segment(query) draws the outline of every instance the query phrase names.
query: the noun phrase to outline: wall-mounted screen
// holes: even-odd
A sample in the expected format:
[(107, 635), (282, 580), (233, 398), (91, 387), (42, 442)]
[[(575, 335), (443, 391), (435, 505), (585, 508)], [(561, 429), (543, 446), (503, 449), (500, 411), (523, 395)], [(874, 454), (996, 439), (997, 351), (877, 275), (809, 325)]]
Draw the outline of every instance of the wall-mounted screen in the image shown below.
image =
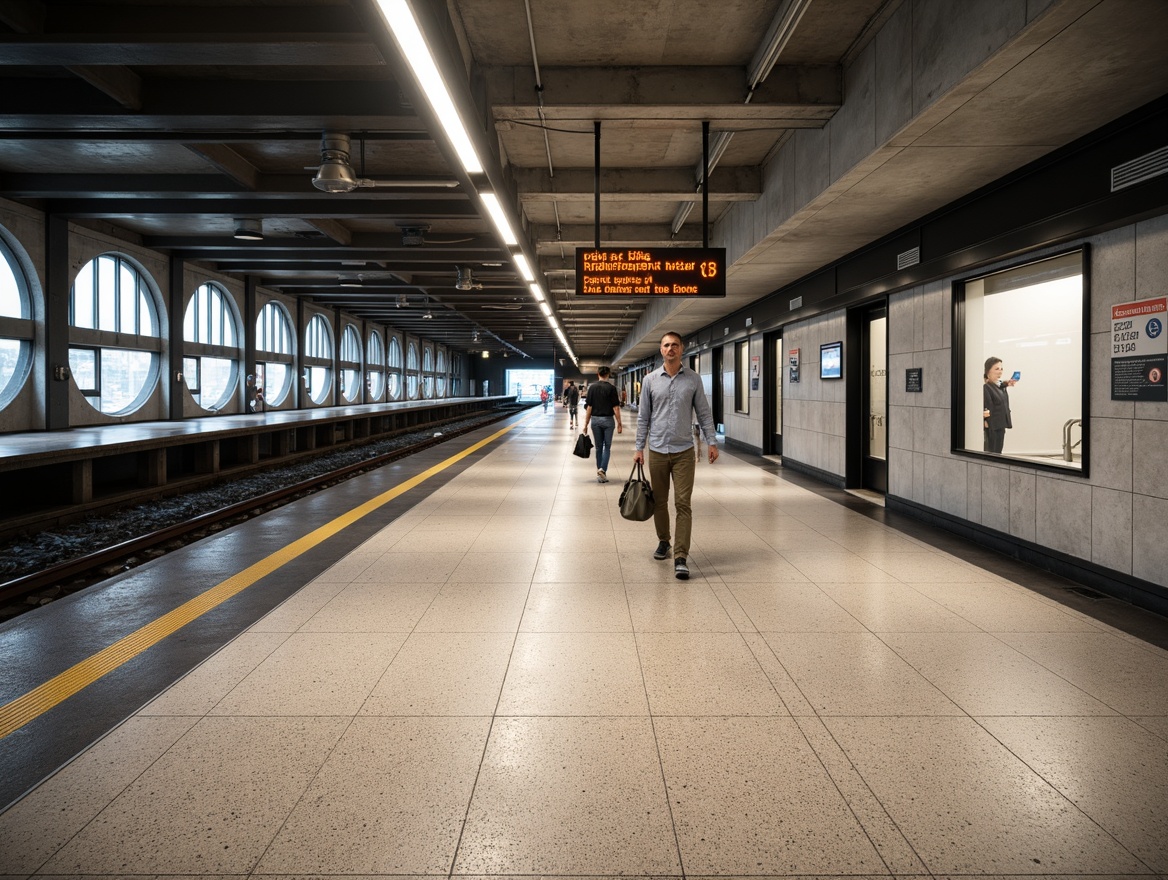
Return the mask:
[(820, 346), (820, 379), (842, 379), (842, 341), (828, 343)]

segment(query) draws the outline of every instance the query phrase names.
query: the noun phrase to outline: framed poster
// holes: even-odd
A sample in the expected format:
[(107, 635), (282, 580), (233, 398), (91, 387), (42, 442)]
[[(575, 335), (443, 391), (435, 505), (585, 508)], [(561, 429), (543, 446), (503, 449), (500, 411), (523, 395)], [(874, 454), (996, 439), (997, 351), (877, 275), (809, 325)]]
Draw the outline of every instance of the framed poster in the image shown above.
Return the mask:
[(820, 379), (842, 379), (842, 341), (837, 341), (820, 345)]

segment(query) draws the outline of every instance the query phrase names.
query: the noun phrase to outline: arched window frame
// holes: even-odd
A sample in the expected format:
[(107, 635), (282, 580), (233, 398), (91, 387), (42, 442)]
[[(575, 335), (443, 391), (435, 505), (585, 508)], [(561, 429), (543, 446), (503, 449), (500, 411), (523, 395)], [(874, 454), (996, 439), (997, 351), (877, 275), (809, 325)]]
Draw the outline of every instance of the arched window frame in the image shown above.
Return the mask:
[(407, 341), (406, 352), (406, 397), (410, 400), (418, 399), (420, 391), (420, 379), (419, 375), (420, 363), (417, 340), (411, 339)]
[[(234, 300), (226, 289), (217, 283), (208, 281), (195, 288), (185, 304), (183, 330), (183, 375), (185, 383), (198, 404), (209, 411), (220, 411), (236, 393), (239, 380), (241, 324)], [(214, 399), (206, 400), (208, 367), (215, 368), (223, 361), (230, 361), (230, 377)]]
[[(273, 299), (268, 301), (261, 307), (256, 320), (256, 376), (255, 380), (257, 391), (262, 391), (266, 405), (275, 406), (284, 403), (291, 389), (295, 358), (293, 323), (290, 313), (283, 303)], [(282, 368), (282, 382), (275, 382), (276, 370), (270, 369), (269, 364)]]
[[(97, 255), (82, 266), (71, 284), (69, 304), (69, 354), (71, 371), (76, 385), (94, 409), (106, 415), (123, 416), (138, 411), (158, 388), (162, 343), (160, 332), (164, 319), (161, 298), (149, 273), (133, 259), (121, 253), (108, 252)], [(142, 378), (133, 396), (121, 407), (105, 403), (116, 380), (108, 374), (115, 358), (128, 352), (148, 355), (137, 375)], [(132, 280), (132, 293), (124, 289), (126, 280)], [(78, 283), (89, 285), (86, 289), (78, 289)]]
[(422, 394), (425, 399), (433, 399), (435, 386), (434, 377), (434, 356), (432, 343), (424, 342), (422, 348)]
[(386, 387), (385, 376), (385, 346), (383, 338), (383, 331), (377, 327), (370, 329), (366, 342), (366, 393), (368, 402), (377, 402), (383, 399)]
[(331, 397), (334, 365), (333, 338), (333, 328), (327, 316), (323, 313), (318, 312), (311, 314), (303, 330), (303, 359), (305, 388), (308, 399), (315, 405), (326, 405)]
[(341, 379), (341, 396), (346, 403), (355, 403), (361, 401), (362, 386), (363, 356), (361, 335), (356, 325), (350, 322), (345, 324), (341, 337), (341, 344), (338, 362)]
[[(6, 407), (25, 386), (31, 373), (33, 348), (35, 339), (35, 322), (33, 318), (33, 303), (27, 276), (16, 251), (10, 247), (0, 234), (0, 257), (6, 265), (0, 269), (5, 275), (4, 282), (6, 286), (11, 278), (10, 296), (0, 300), (0, 335), (0, 409)], [(7, 307), (3, 299), (8, 299)]]
[(387, 352), (387, 395), (389, 400), (402, 400), (404, 391), (403, 372), (403, 352), (400, 340), (396, 334), (391, 334), (388, 339)]

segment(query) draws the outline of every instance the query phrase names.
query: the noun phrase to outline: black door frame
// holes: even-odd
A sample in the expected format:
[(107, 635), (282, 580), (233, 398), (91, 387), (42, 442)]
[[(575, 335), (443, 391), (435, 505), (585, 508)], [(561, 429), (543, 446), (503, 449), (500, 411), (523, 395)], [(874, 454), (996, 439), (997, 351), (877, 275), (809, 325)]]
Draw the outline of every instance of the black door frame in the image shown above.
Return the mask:
[[(780, 329), (763, 334), (763, 445), (764, 455), (782, 455), (782, 425), (776, 423), (776, 413), (774, 388), (782, 388), (784, 361), (781, 346), (776, 352), (776, 340), (781, 342), (784, 330)], [(776, 433), (774, 427), (779, 429)]]
[[(887, 493), (887, 447), (884, 461), (868, 457), (869, 375), (869, 361), (867, 324), (872, 320), (888, 316), (888, 303), (885, 297), (849, 310), (847, 316), (847, 339), (845, 357), (847, 382), (846, 453), (847, 458), (845, 484), (849, 488), (866, 488), (883, 493)], [(885, 362), (887, 366), (888, 352), (887, 348), (888, 324), (886, 320), (885, 329)], [(888, 396), (887, 392), (888, 380), (886, 366), (885, 381), (885, 398), (887, 407)], [(886, 411), (886, 428), (889, 422)]]

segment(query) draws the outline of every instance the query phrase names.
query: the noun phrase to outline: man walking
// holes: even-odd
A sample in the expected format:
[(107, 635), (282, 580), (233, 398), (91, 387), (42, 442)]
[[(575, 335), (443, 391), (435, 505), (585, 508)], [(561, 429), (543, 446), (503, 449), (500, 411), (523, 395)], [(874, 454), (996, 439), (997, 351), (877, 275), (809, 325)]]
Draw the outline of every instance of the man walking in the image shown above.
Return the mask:
[(611, 371), (609, 366), (600, 366), (597, 373), (599, 380), (587, 390), (583, 430), (586, 434), (591, 423), (595, 440), (598, 483), (608, 483), (606, 472), (612, 446), (614, 426), (617, 434), (623, 431), (619, 398), (614, 386), (608, 381)]
[(573, 381), (569, 381), (563, 395), (564, 403), (569, 412), (570, 422), (570, 429), (575, 429), (577, 422), (578, 405), (580, 397), (579, 389), (575, 386)]
[(642, 383), (633, 463), (644, 463), (647, 443), (649, 474), (655, 500), (654, 521), (659, 542), (653, 558), (663, 560), (670, 554), (670, 521), (667, 494), (672, 480), (677, 515), (673, 549), (675, 576), (683, 580), (690, 578), (687, 563), (692, 523), (691, 498), (696, 466), (691, 429), (694, 412), (708, 445), (708, 458), (711, 465), (719, 458), (713, 416), (698, 375), (682, 366), (683, 341), (679, 334), (670, 331), (661, 338), (660, 349), (664, 362), (662, 368), (648, 374)]

